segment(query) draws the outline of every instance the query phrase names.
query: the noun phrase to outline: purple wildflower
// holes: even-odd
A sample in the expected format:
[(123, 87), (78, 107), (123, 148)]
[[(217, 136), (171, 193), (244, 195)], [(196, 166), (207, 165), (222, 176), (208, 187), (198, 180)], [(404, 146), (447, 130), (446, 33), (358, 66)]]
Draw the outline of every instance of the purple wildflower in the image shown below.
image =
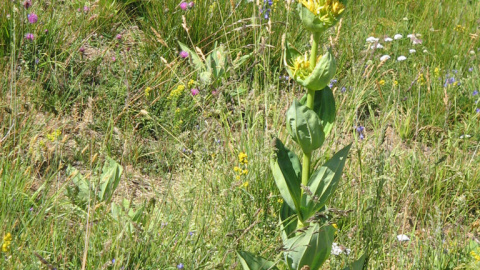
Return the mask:
[(195, 4), (193, 1), (188, 3), (188, 8), (193, 8)]
[(112, 58), (112, 62), (116, 62), (116, 57), (114, 55)]
[(360, 140), (363, 140), (365, 137), (364, 132), (365, 128), (362, 126), (358, 126), (357, 125), (356, 130), (359, 136)]
[(83, 9), (83, 10), (86, 14), (90, 9), (88, 6), (84, 6)]
[(85, 52), (85, 48), (84, 47), (80, 47), (79, 50), (79, 52), (83, 54)]
[(191, 91), (192, 96), (194, 96), (198, 94), (199, 94), (199, 90), (195, 88), (192, 88)]
[(25, 39), (32, 41), (34, 40), (34, 35), (32, 33), (28, 33), (25, 35)]
[(116, 258), (112, 259), (112, 264), (115, 264), (115, 259)]
[(331, 88), (339, 81), (335, 79), (332, 79), (329, 84), (328, 87)]
[(32, 24), (36, 23), (38, 20), (38, 16), (34, 13), (29, 14), (27, 15), (28, 21)]
[(346, 87), (344, 86), (341, 88), (341, 92), (344, 93), (346, 92)]
[(471, 67), (467, 70), (470, 72), (474, 71), (473, 70), (473, 68)]
[(480, 113), (480, 108), (476, 108), (476, 113)]
[(184, 269), (184, 267), (183, 263), (181, 263), (177, 265), (177, 269)]
[(181, 51), (179, 54), (180, 57), (183, 58), (188, 58), (189, 57), (189, 53), (185, 51)]
[(179, 5), (179, 7), (183, 10), (187, 10), (188, 8), (188, 3), (186, 2), (181, 2)]
[(121, 40), (122, 39), (122, 35), (121, 34), (117, 34), (116, 37), (117, 40)]
[(478, 95), (479, 93), (479, 91), (478, 90), (474, 90), (472, 94), (474, 96)]

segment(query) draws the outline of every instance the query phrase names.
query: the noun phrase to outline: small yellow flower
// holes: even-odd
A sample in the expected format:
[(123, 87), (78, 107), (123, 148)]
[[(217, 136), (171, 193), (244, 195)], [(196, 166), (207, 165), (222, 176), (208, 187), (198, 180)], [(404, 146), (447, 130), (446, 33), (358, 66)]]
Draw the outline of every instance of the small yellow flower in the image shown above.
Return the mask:
[(335, 223), (333, 223), (332, 225), (337, 231), (338, 229), (338, 225)]
[(248, 164), (248, 155), (246, 153), (242, 152), (241, 151), (238, 155), (239, 163), (244, 164)]
[(393, 83), (395, 87), (396, 86), (398, 85), (398, 81), (395, 80)]
[(150, 87), (146, 87), (145, 90), (145, 96), (148, 97), (150, 96), (151, 88)]
[(189, 88), (190, 88), (196, 84), (196, 82), (192, 79), (190, 79), (187, 85), (188, 87)]
[(241, 170), (242, 169), (237, 166), (235, 166), (234, 169), (235, 172), (240, 172)]
[(248, 181), (244, 182), (241, 186), (241, 188), (247, 188), (249, 186), (249, 182)]
[(59, 137), (62, 133), (60, 129), (57, 129), (51, 133), (47, 134), (47, 139), (53, 142)]
[(280, 198), (276, 201), (281, 204), (284, 202), (283, 198)]
[(385, 85), (385, 79), (384, 81), (383, 79), (379, 81), (379, 83), (381, 86)]
[(246, 169), (245, 168), (242, 172), (242, 174), (246, 174), (244, 175), (248, 174), (248, 170)]
[(439, 77), (440, 75), (440, 69), (441, 68), (437, 67), (434, 69), (434, 73), (435, 77)]
[(12, 242), (12, 237), (10, 233), (8, 233), (3, 237), (2, 252), (7, 252), (10, 250), (11, 240)]

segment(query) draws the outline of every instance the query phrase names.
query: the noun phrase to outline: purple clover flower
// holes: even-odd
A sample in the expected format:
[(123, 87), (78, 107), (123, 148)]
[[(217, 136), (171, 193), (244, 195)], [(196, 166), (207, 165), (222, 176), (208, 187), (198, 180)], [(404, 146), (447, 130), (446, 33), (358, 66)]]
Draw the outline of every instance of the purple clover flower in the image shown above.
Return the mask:
[(188, 3), (188, 8), (193, 8), (195, 4), (192, 0), (191, 2)]
[(117, 40), (121, 40), (122, 39), (122, 35), (121, 34), (117, 34), (116, 37)]
[(179, 7), (183, 10), (187, 10), (188, 8), (188, 3), (186, 2), (181, 2), (179, 5)]
[(79, 50), (79, 52), (83, 54), (85, 52), (85, 48), (84, 47), (80, 47)]
[(36, 23), (38, 20), (38, 16), (34, 13), (30, 13), (32, 14), (28, 14), (27, 17), (28, 21), (32, 24)]
[(190, 57), (189, 56), (189, 53), (185, 51), (181, 51), (179, 54), (180, 57), (185, 59), (186, 58)]
[(28, 33), (25, 35), (25, 39), (32, 41), (34, 40), (34, 35), (32, 33)]
[(191, 91), (192, 96), (197, 96), (195, 95), (199, 94), (199, 90), (196, 88), (192, 88)]
[(83, 10), (86, 14), (90, 9), (88, 6), (84, 6), (83, 9)]

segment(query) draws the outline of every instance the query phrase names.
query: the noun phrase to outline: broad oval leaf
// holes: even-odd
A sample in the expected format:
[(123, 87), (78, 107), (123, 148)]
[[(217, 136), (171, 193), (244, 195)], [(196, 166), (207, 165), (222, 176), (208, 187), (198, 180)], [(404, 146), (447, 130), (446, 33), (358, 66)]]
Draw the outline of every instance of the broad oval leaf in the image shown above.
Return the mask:
[(295, 100), (291, 107), (287, 111), (286, 115), (287, 125), (287, 129), (292, 137), (292, 139), (300, 145), (304, 153), (310, 153), (314, 150), (319, 148), (323, 143), (325, 136), (320, 120), (316, 113), (305, 105), (302, 105), (299, 101)]
[(100, 191), (98, 197), (100, 202), (104, 201), (109, 204), (115, 190), (118, 186), (121, 176), (123, 169), (120, 165), (111, 158), (107, 157), (104, 166), (102, 170), (102, 174), (100, 180)]
[[(316, 91), (314, 98), (314, 106), (313, 110), (319, 118), (322, 125), (325, 136), (329, 134), (333, 127), (334, 122), (336, 117), (336, 110), (335, 99), (332, 90), (327, 86), (321, 91)], [(301, 104), (306, 105), (307, 95), (304, 95), (300, 101)]]
[(275, 182), (285, 202), (292, 210), (297, 211), (300, 206), (300, 202), (301, 192), (300, 188), (301, 180), (301, 165), (297, 155), (286, 148), (280, 140), (276, 137), (275, 142), (275, 153), (270, 163)]
[(188, 46), (179, 41), (178, 42), (178, 43), (181, 49), (184, 51), (188, 52), (189, 56), (189, 57), (197, 70), (205, 70), (205, 65), (202, 60), (195, 51), (191, 50)]
[(351, 144), (349, 144), (341, 150), (337, 152), (334, 156), (313, 173), (310, 178), (307, 187), (310, 192), (306, 192), (302, 198), (302, 212), (303, 218), (308, 219), (325, 205), (336, 189), (340, 180), (342, 173)]
[(310, 226), (307, 230), (292, 238), (287, 240), (284, 244), (286, 250), (285, 253), (286, 260), (290, 269), (300, 270), (305, 266), (309, 266), (309, 270), (317, 270), (321, 267), (330, 254), (334, 237), (335, 229), (330, 225), (321, 227), (317, 224)]

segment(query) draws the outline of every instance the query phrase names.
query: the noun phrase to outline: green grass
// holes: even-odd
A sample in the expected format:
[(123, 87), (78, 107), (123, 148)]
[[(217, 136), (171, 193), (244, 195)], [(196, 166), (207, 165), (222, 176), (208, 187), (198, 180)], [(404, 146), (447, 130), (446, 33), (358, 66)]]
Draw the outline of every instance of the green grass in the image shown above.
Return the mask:
[[(27, 12), (21, 3), (8, 1), (0, 12), (0, 212), (0, 237), (10, 232), (13, 237), (9, 251), (0, 253), (0, 269), (49, 269), (48, 264), (60, 269), (174, 269), (181, 263), (188, 269), (239, 269), (235, 250), (247, 250), (274, 260), (280, 260), (281, 241), (277, 226), (280, 196), (275, 186), (269, 165), (272, 138), (277, 136), (293, 147), (285, 129), (284, 114), (293, 99), (304, 94), (298, 84), (278, 78), (287, 75), (282, 60), (282, 35), (300, 50), (306, 50), (309, 38), (301, 26), (293, 5), (289, 11), (283, 1), (277, 1), (268, 21), (263, 19), (258, 7), (246, 1), (197, 1), (190, 11), (179, 10), (177, 1), (120, 1), (102, 0), (97, 3), (67, 2), (49, 5), (35, 1)], [(335, 241), (352, 250), (351, 255), (331, 256), (324, 269), (340, 269), (363, 252), (369, 253), (368, 269), (476, 269), (480, 266), (470, 252), (479, 246), (480, 178), (478, 95), (474, 96), (472, 91), (480, 89), (479, 32), (480, 5), (475, 1), (366, 0), (361, 2), (349, 1), (334, 49), (338, 64), (335, 88), (337, 122), (321, 153), (314, 156), (314, 162), (321, 162), (352, 141), (353, 145), (338, 192), (328, 206), (350, 212), (332, 217), (339, 227)], [(136, 210), (144, 206), (142, 217), (132, 223), (126, 214), (116, 220), (112, 217), (110, 205), (92, 201), (85, 211), (78, 208), (65, 193), (73, 183), (67, 172), (67, 166), (75, 167), (91, 181), (97, 181), (107, 155), (121, 164), (125, 170), (113, 199), (118, 205), (127, 200)], [(187, 61), (178, 58), (178, 40), (207, 54), (216, 43), (225, 45), (231, 61), (239, 56), (252, 54), (240, 67), (234, 69), (215, 87), (200, 87), (200, 94), (192, 98), (188, 89), (177, 99), (168, 98), (173, 89), (199, 76)], [(391, 37), (399, 32), (405, 38), (384, 44), (384, 49), (373, 51), (365, 41), (368, 36)], [(233, 168), (239, 165), (237, 154), (248, 153), (248, 173), (237, 179)], [(422, 45), (412, 45), (406, 34), (421, 33)], [(36, 12), (40, 18), (38, 24), (29, 24), (26, 18), (28, 12)], [(337, 35), (338, 27), (321, 38), (326, 44)], [(361, 140), (354, 130), (357, 125), (365, 126), (365, 139)], [(459, 83), (444, 87), (445, 80), (453, 76)], [(392, 58), (380, 66), (379, 58), (388, 53)], [(409, 235), (409, 242), (396, 241), (399, 234)], [(24, 39), (25, 33), (35, 33), (33, 43)], [(408, 57), (403, 63), (396, 60), (401, 54)], [(184, 15), (189, 32), (181, 26)]]

